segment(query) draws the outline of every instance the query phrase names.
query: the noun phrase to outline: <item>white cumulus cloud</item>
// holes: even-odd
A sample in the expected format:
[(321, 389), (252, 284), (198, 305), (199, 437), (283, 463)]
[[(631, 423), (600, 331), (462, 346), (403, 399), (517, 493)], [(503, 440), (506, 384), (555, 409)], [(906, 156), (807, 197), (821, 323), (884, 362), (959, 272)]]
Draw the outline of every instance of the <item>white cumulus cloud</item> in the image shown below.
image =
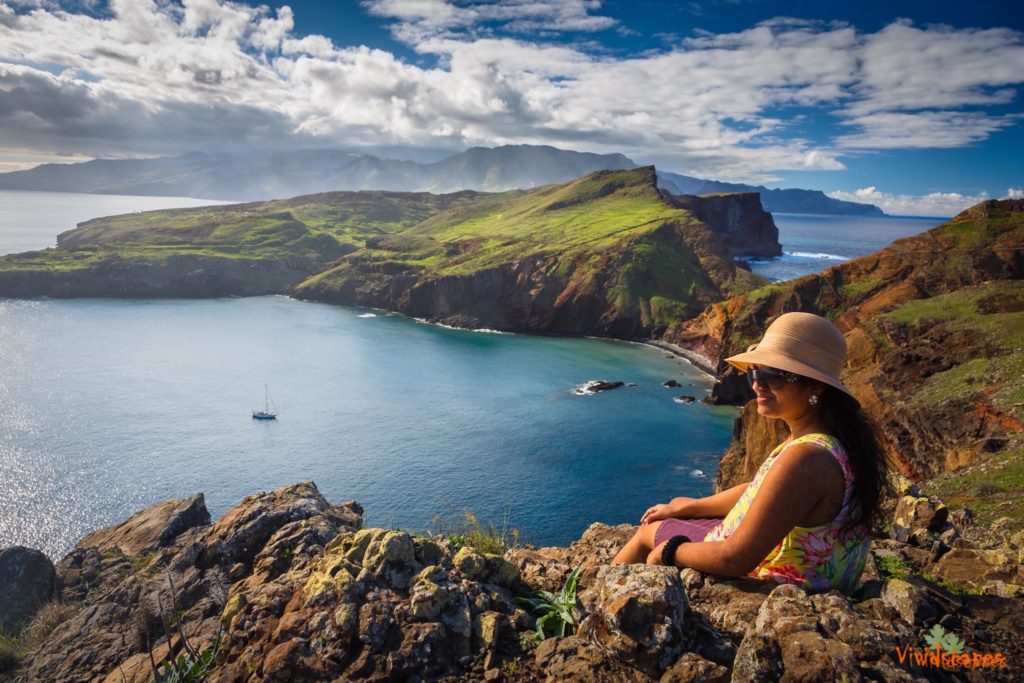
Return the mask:
[[(0, 141), (16, 141), (19, 156), (176, 154), (195, 149), (245, 148), (247, 146), (361, 147), (392, 144), (458, 150), (470, 145), (549, 144), (588, 152), (622, 152), (671, 170), (723, 180), (769, 182), (781, 171), (845, 169), (844, 158), (863, 149), (953, 147), (974, 144), (1019, 120), (986, 108), (1007, 104), (1024, 79), (1024, 34), (1009, 29), (976, 30), (926, 27), (899, 21), (871, 34), (850, 25), (779, 19), (727, 34), (673, 40), (668, 48), (622, 57), (586, 43), (564, 42), (564, 35), (627, 29), (603, 12), (599, 0), (362, 0), (360, 6), (423, 58), (412, 64), (387, 51), (361, 45), (338, 45), (328, 35), (297, 35), (294, 11), (219, 0), (112, 0), (103, 14), (78, 13), (39, 2), (36, 9), (0, 2)], [(806, 111), (835, 117), (845, 130), (835, 140), (802, 129)], [(0, 142), (0, 163), (10, 163), (15, 145)]]
[(1009, 188), (1007, 191), (1007, 197), (1011, 199), (1019, 199), (1024, 198), (1024, 188)]
[(921, 195), (894, 194), (881, 191), (873, 186), (856, 190), (852, 193), (843, 191), (834, 191), (826, 193), (831, 198), (840, 200), (874, 204), (890, 215), (945, 217), (953, 216), (970, 207), (989, 198), (985, 192), (974, 195), (966, 195), (954, 192), (937, 192)]

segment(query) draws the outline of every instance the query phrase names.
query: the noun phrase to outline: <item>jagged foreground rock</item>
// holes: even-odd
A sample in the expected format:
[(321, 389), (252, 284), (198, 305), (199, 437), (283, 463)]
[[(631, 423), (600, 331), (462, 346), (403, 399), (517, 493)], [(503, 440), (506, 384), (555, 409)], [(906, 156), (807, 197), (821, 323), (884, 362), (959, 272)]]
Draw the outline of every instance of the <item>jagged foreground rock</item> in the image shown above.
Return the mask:
[[(872, 559), (863, 590), (851, 599), (834, 592), (810, 596), (800, 588), (710, 576), (688, 569), (607, 564), (634, 527), (594, 524), (569, 548), (515, 548), (498, 557), (455, 546), (447, 539), (418, 537), (389, 529), (361, 529), (362, 510), (354, 501), (331, 506), (310, 481), (246, 498), (211, 526), (201, 496), (149, 507), (123, 524), (87, 536), (57, 567), (60, 599), (78, 610), (44, 639), (7, 678), (11, 680), (152, 681), (152, 665), (170, 654), (206, 650), (218, 637), (220, 645), (210, 681), (428, 680), (451, 681), (504, 680), (526, 681), (1013, 680), (1023, 672), (1024, 650), (1018, 641), (1024, 622), (1021, 597), (954, 595), (916, 577), (880, 579)], [(576, 635), (529, 643), (533, 619), (512, 601), (536, 589), (557, 590), (576, 566), (583, 566), (577, 608), (580, 623)], [(935, 623), (958, 635), (971, 651), (1004, 655), (1008, 667), (944, 670), (900, 664), (900, 650), (925, 648), (924, 635)], [(923, 568), (928, 551), (894, 540), (879, 540), (873, 558), (899, 556)], [(901, 518), (904, 524), (928, 523), (940, 529), (922, 502)], [(1019, 582), (1020, 546), (1000, 550)], [(990, 593), (1006, 592), (1006, 581), (985, 583)], [(914, 526), (907, 538), (934, 532)]]

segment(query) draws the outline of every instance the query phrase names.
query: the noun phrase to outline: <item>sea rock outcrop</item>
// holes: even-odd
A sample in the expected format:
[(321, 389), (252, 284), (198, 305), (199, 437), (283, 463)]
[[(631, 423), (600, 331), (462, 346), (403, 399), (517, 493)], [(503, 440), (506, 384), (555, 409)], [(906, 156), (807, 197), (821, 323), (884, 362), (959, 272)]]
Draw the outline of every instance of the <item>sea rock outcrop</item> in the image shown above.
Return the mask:
[(132, 516), (123, 523), (93, 532), (84, 537), (77, 545), (81, 547), (93, 547), (101, 550), (116, 550), (127, 556), (136, 555), (150, 549), (169, 546), (177, 536), (190, 528), (210, 524), (210, 515), (206, 508), (203, 494), (199, 493), (187, 499), (167, 501), (150, 507)]
[[(394, 530), (361, 528), (362, 509), (354, 502), (331, 505), (309, 481), (247, 498), (214, 524), (203, 522), (201, 497), (153, 506), (121, 524), (85, 538), (58, 566), (59, 596), (71, 614), (31, 649), (17, 668), (0, 673), (0, 680), (149, 681), (155, 664), (178, 655), (189, 661), (210, 657), (206, 681), (432, 680), (443, 681), (593, 681), (930, 680), (934, 671), (915, 663), (910, 652), (924, 652), (936, 628), (956, 635), (968, 653), (1003, 655), (1005, 666), (979, 670), (986, 681), (1011, 681), (1023, 674), (1024, 650), (1017, 637), (1024, 624), (1024, 600), (1006, 574), (990, 575), (965, 590), (933, 573), (978, 561), (1018, 571), (1022, 538), (996, 552), (975, 547), (964, 540), (936, 561), (927, 549), (892, 539), (876, 539), (861, 590), (857, 594), (808, 593), (801, 588), (656, 566), (608, 564), (636, 527), (593, 524), (576, 543), (564, 548), (514, 548), (501, 555), (488, 554), (441, 537), (425, 537)], [(570, 570), (581, 567), (573, 635), (534, 640), (534, 619), (513, 600), (539, 590), (560, 591)], [(182, 510), (192, 510), (196, 524), (180, 523)]]

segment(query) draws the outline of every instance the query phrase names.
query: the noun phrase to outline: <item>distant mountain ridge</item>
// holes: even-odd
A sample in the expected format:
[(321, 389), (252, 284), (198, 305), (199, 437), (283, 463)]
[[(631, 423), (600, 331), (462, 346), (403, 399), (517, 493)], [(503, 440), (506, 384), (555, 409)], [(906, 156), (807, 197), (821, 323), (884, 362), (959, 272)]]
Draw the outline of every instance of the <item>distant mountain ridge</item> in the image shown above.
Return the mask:
[[(433, 163), (380, 158), (369, 154), (323, 149), (227, 154), (195, 152), (176, 157), (145, 159), (99, 160), (73, 164), (45, 164), (32, 169), (0, 174), (0, 189), (161, 196), (181, 196), (242, 201), (258, 201), (335, 191), (381, 190), (386, 191), (448, 193), (463, 190), (498, 192), (567, 182), (599, 170), (629, 170), (639, 166), (623, 154), (599, 154), (570, 151), (547, 146), (513, 145), (491, 148), (475, 147)], [(818, 191), (792, 189), (780, 190), (700, 179), (659, 170), (659, 185), (673, 194), (705, 194), (725, 192), (759, 192), (766, 211), (858, 215), (885, 215), (875, 206), (834, 200)]]
[(700, 195), (719, 193), (754, 192), (760, 194), (763, 208), (768, 212), (877, 216), (886, 215), (877, 206), (834, 199), (817, 190), (791, 189), (771, 189), (761, 186), (722, 182), (697, 178), (666, 171), (657, 172), (662, 186), (675, 194)]

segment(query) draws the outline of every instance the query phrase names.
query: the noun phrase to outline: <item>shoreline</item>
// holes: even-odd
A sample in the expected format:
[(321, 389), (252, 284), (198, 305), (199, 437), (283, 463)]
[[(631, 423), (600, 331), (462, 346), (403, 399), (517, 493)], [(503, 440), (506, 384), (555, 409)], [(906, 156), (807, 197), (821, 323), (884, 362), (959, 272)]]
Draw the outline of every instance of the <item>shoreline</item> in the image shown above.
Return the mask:
[(669, 352), (688, 361), (696, 368), (708, 376), (714, 381), (718, 381), (718, 377), (712, 365), (711, 359), (695, 352), (677, 345), (667, 342), (655, 339), (642, 339), (635, 342)]
[(630, 339), (586, 334), (567, 334), (466, 327), (444, 323), (426, 318), (414, 317), (397, 311), (377, 307), (348, 304), (339, 304), (313, 299), (304, 299), (285, 294), (284, 296), (295, 300), (351, 308), (363, 308), (388, 314), (402, 316), (419, 323), (436, 326), (446, 329), (490, 334), (564, 338), (580, 338), (631, 343), (652, 347), (672, 354), (685, 360), (711, 380), (717, 382), (718, 376), (713, 366), (711, 359), (698, 353), (672, 343), (650, 338), (634, 338)]

